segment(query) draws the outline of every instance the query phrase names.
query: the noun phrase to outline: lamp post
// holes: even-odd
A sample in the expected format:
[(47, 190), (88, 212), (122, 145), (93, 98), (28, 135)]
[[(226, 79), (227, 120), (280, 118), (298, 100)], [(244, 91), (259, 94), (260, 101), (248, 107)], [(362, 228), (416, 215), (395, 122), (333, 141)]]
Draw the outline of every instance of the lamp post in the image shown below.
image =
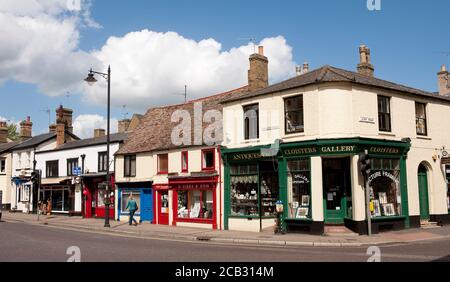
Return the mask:
[(108, 83), (107, 98), (107, 151), (106, 162), (107, 166), (106, 173), (106, 188), (105, 211), (105, 222), (104, 227), (110, 227), (109, 218), (110, 196), (110, 178), (109, 167), (110, 145), (110, 95), (111, 69), (109, 65), (107, 73), (103, 73), (90, 70), (88, 76), (85, 80), (91, 86), (98, 81), (94, 76), (96, 73), (106, 79)]

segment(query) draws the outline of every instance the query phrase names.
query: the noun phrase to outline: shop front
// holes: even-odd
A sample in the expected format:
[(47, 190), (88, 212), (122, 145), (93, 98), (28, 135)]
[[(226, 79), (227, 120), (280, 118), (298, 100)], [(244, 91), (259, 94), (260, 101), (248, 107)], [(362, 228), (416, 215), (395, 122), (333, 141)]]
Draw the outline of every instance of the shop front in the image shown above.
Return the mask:
[(45, 213), (71, 215), (78, 215), (82, 212), (76, 208), (76, 202), (81, 203), (80, 194), (82, 193), (76, 193), (75, 186), (72, 182), (72, 178), (68, 178), (64, 179), (54, 180), (51, 179), (43, 180), (43, 184), (41, 184), (39, 191), (40, 195), (39, 200), (41, 203), (40, 209)]
[(147, 182), (125, 183), (116, 183), (117, 187), (117, 200), (118, 198), (117, 207), (117, 221), (128, 221), (129, 217), (129, 211), (126, 209), (128, 201), (131, 197), (137, 202), (138, 208), (137, 212), (135, 214), (135, 218), (141, 222), (147, 222), (154, 223), (153, 189), (151, 181)]
[[(177, 226), (199, 226), (199, 224), (203, 226), (208, 226), (212, 229), (217, 229), (218, 225), (217, 221), (218, 217), (217, 200), (219, 191), (218, 187), (219, 183), (217, 174), (200, 174), (198, 175), (192, 175), (188, 177), (182, 176), (169, 176), (169, 187), (172, 193), (172, 225)], [(165, 201), (161, 199), (160, 203), (161, 209)]]
[[(84, 189), (83, 190), (83, 216), (86, 218), (105, 218), (106, 212), (106, 208), (105, 201), (108, 196), (110, 200), (109, 215), (111, 219), (115, 219), (115, 210), (114, 208), (115, 204), (114, 189), (110, 189), (109, 196), (107, 192), (106, 187), (106, 174), (87, 174), (82, 176)], [(114, 187), (114, 177), (110, 176), (111, 187)]]
[[(372, 215), (372, 229), (375, 233), (383, 229), (397, 229), (410, 227), (410, 219), (408, 215), (406, 172), (406, 162), (405, 157), (411, 144), (407, 141), (392, 141), (358, 138), (348, 139), (318, 140), (294, 143), (282, 143), (277, 154), (270, 162), (274, 164), (271, 172), (272, 178), (278, 178), (276, 183), (272, 180), (273, 187), (270, 199), (284, 202), (284, 212), (282, 216), (282, 226), (288, 232), (305, 232), (313, 234), (323, 234), (326, 225), (342, 225), (360, 234), (365, 234), (367, 231), (364, 177), (360, 171), (359, 156), (362, 152), (368, 151), (372, 166), (367, 183), (370, 196), (370, 208)], [(225, 228), (244, 229), (235, 225), (236, 217), (247, 219), (258, 215), (258, 207), (262, 208), (259, 217), (264, 218), (269, 211), (263, 210), (266, 206), (263, 201), (266, 197), (262, 194), (264, 180), (264, 169), (260, 169), (261, 164), (268, 163), (261, 156), (261, 150), (269, 147), (260, 146), (246, 149), (223, 149), (225, 168), (225, 205), (226, 211)], [(238, 187), (248, 187), (250, 196), (254, 194), (254, 208), (247, 212), (248, 202), (242, 202), (248, 197)], [(261, 201), (258, 206), (258, 197)]]

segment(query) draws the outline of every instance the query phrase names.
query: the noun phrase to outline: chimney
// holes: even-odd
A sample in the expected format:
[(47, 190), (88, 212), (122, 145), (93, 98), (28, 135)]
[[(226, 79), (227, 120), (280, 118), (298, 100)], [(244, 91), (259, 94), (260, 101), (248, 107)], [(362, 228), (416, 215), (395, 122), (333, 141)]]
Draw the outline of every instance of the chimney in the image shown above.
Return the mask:
[(20, 139), (23, 141), (27, 140), (31, 138), (32, 138), (32, 127), (33, 123), (31, 121), (30, 116), (27, 116), (26, 120), (22, 121), (20, 124)]
[(106, 135), (105, 132), (105, 130), (103, 129), (94, 129), (94, 138), (102, 137)]
[(264, 56), (264, 51), (263, 46), (258, 46), (258, 54), (252, 54), (249, 59), (250, 63), (250, 68), (248, 72), (248, 88), (249, 92), (258, 90), (264, 88), (268, 86), (268, 58)]
[(123, 133), (127, 131), (128, 131), (129, 125), (130, 127), (131, 120), (129, 119), (124, 119), (119, 121), (118, 122), (118, 131), (119, 133)]
[(63, 108), (63, 118), (65, 122), (67, 132), (73, 133), (73, 127), (72, 122), (73, 110), (67, 108)]
[(49, 127), (49, 133), (56, 133), (56, 124), (51, 124)]
[(8, 131), (7, 123), (4, 121), (0, 121), (0, 144), (7, 143)]
[(438, 81), (439, 91), (439, 95), (443, 96), (447, 96), (450, 95), (450, 77), (449, 73), (446, 69), (446, 65), (442, 65), (440, 72), (438, 74)]
[(66, 122), (64, 118), (64, 109), (61, 105), (57, 110), (56, 128), (57, 142), (57, 146), (60, 146), (64, 144), (65, 142), (65, 138)]
[(309, 70), (309, 63), (305, 62), (304, 64), (303, 62), (303, 71), (302, 72), (303, 74), (308, 72)]
[(296, 75), (299, 76), (302, 74), (302, 66), (298, 65), (296, 67)]
[(370, 54), (370, 48), (364, 45), (360, 45), (359, 49), (360, 57), (360, 62), (357, 67), (357, 69), (358, 73), (369, 77), (374, 77), (374, 67), (371, 63)]

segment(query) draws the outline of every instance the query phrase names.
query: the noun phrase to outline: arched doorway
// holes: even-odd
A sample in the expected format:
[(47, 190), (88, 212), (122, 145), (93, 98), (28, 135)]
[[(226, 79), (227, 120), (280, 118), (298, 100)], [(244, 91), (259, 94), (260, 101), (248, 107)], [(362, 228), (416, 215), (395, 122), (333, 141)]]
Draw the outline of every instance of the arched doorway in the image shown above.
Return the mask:
[(419, 165), (418, 172), (418, 184), (419, 192), (420, 214), (420, 219), (423, 220), (430, 220), (429, 209), (428, 187), (428, 169), (423, 163)]

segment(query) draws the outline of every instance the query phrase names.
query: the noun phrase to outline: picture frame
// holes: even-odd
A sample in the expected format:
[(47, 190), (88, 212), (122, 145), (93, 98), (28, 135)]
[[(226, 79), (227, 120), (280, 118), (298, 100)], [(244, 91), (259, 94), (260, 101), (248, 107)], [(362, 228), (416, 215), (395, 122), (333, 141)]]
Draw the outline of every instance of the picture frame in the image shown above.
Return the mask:
[(300, 207), (298, 208), (297, 209), (296, 214), (296, 218), (306, 218), (308, 217), (309, 209), (310, 208)]
[(374, 216), (378, 217), (381, 216), (381, 209), (380, 202), (379, 200), (375, 200), (373, 201), (374, 207)]
[(386, 192), (380, 192), (378, 193), (379, 197), (379, 200), (380, 204), (387, 204), (387, 196)]
[(389, 204), (384, 204), (383, 207), (384, 215), (387, 216), (395, 216), (395, 212), (394, 205), (391, 203), (387, 203)]
[(302, 206), (306, 206), (309, 207), (310, 203), (310, 196), (308, 195), (303, 195), (301, 200), (301, 204)]

